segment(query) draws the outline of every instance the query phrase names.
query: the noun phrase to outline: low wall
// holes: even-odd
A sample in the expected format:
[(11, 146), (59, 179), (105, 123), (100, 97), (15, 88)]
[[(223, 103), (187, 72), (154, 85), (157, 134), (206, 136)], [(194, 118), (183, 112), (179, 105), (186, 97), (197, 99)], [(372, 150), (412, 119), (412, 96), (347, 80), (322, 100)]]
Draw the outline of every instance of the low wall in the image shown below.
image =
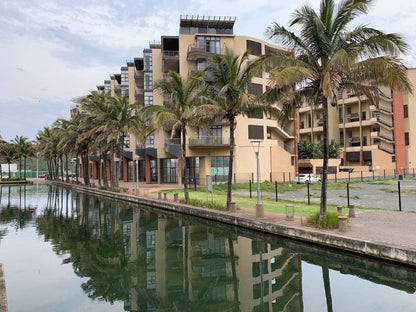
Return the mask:
[(237, 214), (203, 208), (145, 197), (137, 197), (122, 193), (117, 193), (76, 185), (69, 184), (58, 182), (52, 182), (59, 185), (68, 186), (74, 189), (92, 194), (149, 206), (190, 215), (231, 225), (258, 231), (269, 234), (279, 235), (293, 239), (348, 251), (368, 256), (409, 265), (416, 266), (416, 251), (395, 246), (391, 246), (366, 240), (351, 238), (332, 232), (327, 232), (314, 228), (302, 226), (282, 224), (277, 224), (266, 219), (257, 219), (253, 216), (249, 217)]

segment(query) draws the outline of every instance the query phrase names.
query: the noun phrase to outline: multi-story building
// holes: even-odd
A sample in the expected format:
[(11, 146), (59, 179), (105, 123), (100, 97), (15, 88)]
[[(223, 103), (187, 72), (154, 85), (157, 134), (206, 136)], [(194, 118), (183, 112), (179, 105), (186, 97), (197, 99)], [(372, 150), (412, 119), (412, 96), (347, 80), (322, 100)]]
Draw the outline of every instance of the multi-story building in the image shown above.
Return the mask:
[[(340, 145), (340, 154), (339, 169), (362, 171), (383, 171), (387, 170), (401, 174), (406, 169), (412, 168), (412, 150), (409, 145), (409, 136), (411, 125), (408, 121), (410, 102), (413, 97), (398, 90), (391, 90), (385, 87), (380, 87), (382, 94), (378, 101), (377, 105), (372, 105), (365, 95), (358, 96), (351, 90), (339, 90), (337, 105), (333, 107), (329, 106), (329, 114), (328, 118), (329, 128), (329, 141), (334, 140)], [(303, 103), (298, 110), (299, 130), (299, 141), (308, 141), (314, 143), (322, 143), (323, 139), (322, 114), (322, 105), (312, 105), (313, 101), (309, 99)], [(305, 165), (304, 170), (309, 171), (313, 169)], [(409, 75), (415, 75), (413, 70), (409, 70)], [(330, 174), (337, 172), (333, 170), (329, 170)], [(414, 80), (415, 77), (408, 77)]]
[[(286, 52), (283, 48), (253, 38), (235, 35), (233, 30), (235, 18), (202, 17), (184, 16), (180, 20), (179, 36), (161, 36), (161, 41), (151, 43), (143, 52), (143, 57), (127, 62), (127, 67), (121, 67), (120, 74), (111, 75), (110, 91), (112, 95), (128, 96), (130, 103), (138, 102), (147, 105), (167, 105), (170, 100), (153, 90), (153, 82), (166, 79), (169, 71), (176, 71), (185, 79), (198, 70), (204, 69), (213, 55), (224, 54), (226, 48), (233, 50), (238, 56), (249, 50), (252, 58), (266, 53)], [(247, 181), (255, 176), (256, 166), (253, 140), (261, 140), (259, 153), (261, 180), (293, 180), (296, 166), (296, 145), (295, 123), (293, 118), (284, 125), (279, 124), (277, 120), (261, 114), (246, 117), (238, 115), (235, 133), (234, 179)], [(167, 127), (156, 131), (144, 139), (127, 136), (129, 150), (121, 157), (123, 164), (119, 170), (121, 178), (126, 181), (134, 180), (138, 160), (139, 166), (139, 178), (147, 183), (158, 182), (162, 183), (181, 182), (181, 177), (178, 177), (178, 157), (180, 149), (180, 133), (171, 138), (171, 129)], [(204, 184), (208, 175), (214, 176), (214, 180), (224, 181), (228, 173), (230, 131), (227, 123), (220, 119), (212, 124), (209, 131), (199, 128), (191, 128), (187, 130), (188, 135), (186, 168), (192, 180), (199, 184)], [(248, 93), (258, 95), (265, 91), (267, 84), (267, 74), (253, 77)], [(102, 86), (107, 90), (108, 82)]]

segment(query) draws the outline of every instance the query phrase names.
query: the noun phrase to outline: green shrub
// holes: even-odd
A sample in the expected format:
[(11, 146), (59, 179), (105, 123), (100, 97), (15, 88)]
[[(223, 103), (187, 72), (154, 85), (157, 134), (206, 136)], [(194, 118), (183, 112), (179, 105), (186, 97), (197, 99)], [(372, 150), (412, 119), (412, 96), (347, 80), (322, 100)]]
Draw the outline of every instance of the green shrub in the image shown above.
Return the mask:
[(180, 199), (180, 202), (186, 204), (187, 204), (198, 207), (204, 207), (212, 209), (221, 211), (225, 211), (226, 209), (225, 205), (222, 204), (214, 201), (205, 201), (197, 199), (190, 199), (187, 201), (184, 199)]
[(307, 224), (313, 225), (319, 228), (338, 228), (339, 226), (339, 222), (338, 218), (339, 214), (335, 212), (327, 212), (327, 215), (325, 219), (321, 221), (319, 217), (321, 213), (317, 212), (316, 213), (312, 215), (307, 218)]
[[(112, 192), (119, 193), (120, 193), (120, 189), (118, 188), (111, 187), (107, 188), (103, 186), (98, 186), (98, 189)], [(127, 190), (126, 188), (125, 190)]]

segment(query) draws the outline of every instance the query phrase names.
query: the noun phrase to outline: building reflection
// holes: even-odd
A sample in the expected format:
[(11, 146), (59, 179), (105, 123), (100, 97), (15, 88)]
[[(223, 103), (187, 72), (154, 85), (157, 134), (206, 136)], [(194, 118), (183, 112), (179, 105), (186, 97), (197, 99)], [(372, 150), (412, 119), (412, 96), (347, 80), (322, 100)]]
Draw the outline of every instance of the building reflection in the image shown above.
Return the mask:
[[(51, 242), (56, 252), (66, 256), (64, 262), (72, 264), (76, 274), (86, 278), (81, 287), (90, 298), (112, 302), (123, 301), (125, 311), (303, 311), (302, 286), (302, 260), (322, 266), (326, 271), (330, 268), (393, 287), (414, 292), (416, 274), (390, 265), (348, 256), (272, 236), (266, 236), (218, 225), (186, 216), (179, 218), (165, 211), (158, 214), (150, 211), (146, 208), (137, 208), (121, 202), (101, 200), (89, 195), (65, 190), (61, 192), (51, 188), (48, 203), (43, 215), (37, 219), (38, 232)], [(332, 306), (329, 277), (325, 283), (328, 308)], [(386, 274), (390, 269), (391, 275)]]

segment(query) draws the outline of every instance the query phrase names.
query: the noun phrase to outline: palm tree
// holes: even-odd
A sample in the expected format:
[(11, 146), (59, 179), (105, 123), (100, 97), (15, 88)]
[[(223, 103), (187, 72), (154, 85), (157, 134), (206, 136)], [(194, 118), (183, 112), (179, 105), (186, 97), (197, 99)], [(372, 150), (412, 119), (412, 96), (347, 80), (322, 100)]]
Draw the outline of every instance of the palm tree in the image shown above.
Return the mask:
[(27, 145), (27, 138), (25, 137), (16, 135), (13, 141), (13, 144), (15, 144), (16, 152), (16, 157), (18, 158), (19, 162), (19, 177), (21, 180), (22, 176), (21, 174), (22, 172), (22, 165), (23, 151), (25, 148), (26, 143)]
[(307, 4), (296, 10), (289, 25), (301, 27), (299, 36), (275, 22), (267, 31), (269, 37), (275, 39), (285, 47), (293, 51), (293, 55), (281, 54), (264, 57), (262, 61), (268, 61), (263, 63), (271, 66), (270, 73), (271, 80), (276, 85), (273, 90), (283, 104), (283, 111), (285, 116), (290, 116), (292, 112), (301, 101), (307, 98), (312, 98), (315, 105), (322, 104), (323, 110), (323, 166), (320, 211), (320, 220), (326, 217), (328, 160), (329, 149), (328, 128), (328, 118), (329, 104), (336, 107), (337, 99), (337, 91), (343, 88), (351, 88), (357, 90), (359, 95), (366, 95), (369, 101), (376, 105), (381, 91), (374, 84), (386, 85), (392, 88), (402, 88), (410, 90), (405, 68), (400, 62), (397, 55), (406, 51), (408, 47), (399, 34), (388, 34), (376, 29), (360, 25), (350, 28), (356, 17), (367, 12), (372, 0), (344, 0), (337, 5), (334, 0), (322, 0), (319, 11), (315, 11)]
[(154, 89), (166, 96), (170, 97), (171, 103), (163, 106), (155, 105), (146, 107), (143, 112), (143, 118), (151, 118), (152, 116), (155, 128), (160, 128), (173, 124), (171, 132), (172, 139), (178, 131), (181, 135), (181, 152), (179, 156), (178, 168), (181, 172), (182, 182), (184, 186), (185, 201), (189, 201), (188, 178), (185, 171), (186, 167), (186, 145), (187, 127), (191, 126), (195, 126), (201, 122), (208, 115), (206, 113), (210, 105), (200, 105), (202, 95), (204, 91), (202, 87), (203, 77), (201, 74), (197, 74), (188, 79), (183, 79), (177, 72), (170, 71), (167, 80), (160, 81), (155, 83)]
[(228, 177), (227, 196), (226, 204), (228, 210), (232, 199), (232, 194), (231, 190), (233, 173), (234, 146), (234, 142), (236, 123), (236, 117), (240, 115), (247, 115), (251, 113), (260, 113), (267, 112), (272, 115), (276, 114), (277, 110), (274, 106), (270, 105), (266, 102), (259, 102), (254, 96), (249, 94), (248, 89), (256, 69), (255, 62), (249, 64), (249, 52), (247, 51), (240, 56), (236, 55), (233, 51), (227, 48), (225, 55), (215, 55), (206, 70), (212, 79), (212, 83), (208, 86), (208, 97), (217, 108), (217, 116), (221, 117), (228, 121), (230, 128), (230, 153)]
[(106, 93), (92, 92), (87, 96), (83, 102), (84, 107), (87, 111), (83, 124), (86, 125), (88, 120), (93, 123), (89, 130), (85, 132), (85, 135), (91, 138), (96, 133), (95, 141), (101, 143), (101, 150), (105, 151), (109, 150), (110, 154), (110, 182), (112, 187), (118, 187), (118, 182), (115, 158), (117, 154), (121, 154), (124, 149), (124, 139), (127, 134), (132, 134), (137, 136), (141, 136), (144, 125), (140, 122), (136, 115), (136, 110), (140, 108), (140, 104), (136, 103), (130, 104), (127, 97), (113, 97)]
[(11, 178), (11, 174), (10, 165), (13, 160), (16, 159), (17, 154), (15, 145), (11, 143), (5, 143), (1, 145), (0, 150), (0, 155), (8, 165), (8, 174), (9, 178)]

